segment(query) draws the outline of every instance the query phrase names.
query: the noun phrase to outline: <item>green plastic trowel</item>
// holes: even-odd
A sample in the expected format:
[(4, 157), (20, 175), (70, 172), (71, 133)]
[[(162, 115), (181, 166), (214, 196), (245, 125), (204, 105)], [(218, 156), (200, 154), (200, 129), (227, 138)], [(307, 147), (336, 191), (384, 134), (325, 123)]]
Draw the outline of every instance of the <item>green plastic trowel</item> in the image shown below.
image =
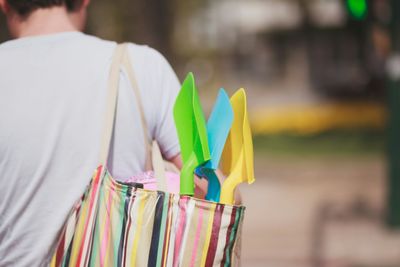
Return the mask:
[(241, 183), (246, 182), (250, 184), (255, 181), (254, 174), (254, 167), (253, 148), (251, 132), (247, 112), (246, 94), (244, 89), (239, 89), (231, 98), (231, 102), (234, 113), (234, 117), (233, 124), (223, 151), (222, 158), (222, 171), (228, 176), (222, 185), (221, 191), (220, 202), (224, 204), (234, 204), (234, 193), (237, 186)]
[(208, 145), (206, 125), (205, 118), (201, 106), (194, 80), (193, 74), (189, 73), (183, 83), (180, 91), (176, 99), (173, 111), (175, 123), (181, 148), (181, 153), (183, 164), (180, 176), (180, 195), (194, 195), (194, 171), (196, 167), (203, 164), (210, 159), (210, 153)]

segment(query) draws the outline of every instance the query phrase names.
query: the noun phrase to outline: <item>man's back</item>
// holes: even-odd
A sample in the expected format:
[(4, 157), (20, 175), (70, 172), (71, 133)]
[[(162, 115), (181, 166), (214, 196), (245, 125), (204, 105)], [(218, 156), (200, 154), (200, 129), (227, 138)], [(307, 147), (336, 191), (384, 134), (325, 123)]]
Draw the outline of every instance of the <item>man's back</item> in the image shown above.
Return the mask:
[[(98, 164), (98, 157), (105, 103), (108, 74), (115, 43), (106, 41), (77, 32), (66, 32), (47, 36), (28, 37), (7, 42), (0, 46), (0, 185), (0, 266), (36, 266), (45, 265), (52, 253), (51, 249), (73, 203), (80, 197)], [(180, 153), (172, 118), (172, 106), (179, 87), (179, 83), (169, 65), (159, 53), (145, 46), (131, 45), (129, 51), (141, 93), (146, 117), (152, 137), (158, 140), (165, 157), (170, 158)], [(121, 179), (127, 178), (143, 170), (145, 157), (142, 131), (135, 97), (123, 72), (120, 78), (120, 85), (114, 137), (110, 153), (109, 168), (114, 177)]]

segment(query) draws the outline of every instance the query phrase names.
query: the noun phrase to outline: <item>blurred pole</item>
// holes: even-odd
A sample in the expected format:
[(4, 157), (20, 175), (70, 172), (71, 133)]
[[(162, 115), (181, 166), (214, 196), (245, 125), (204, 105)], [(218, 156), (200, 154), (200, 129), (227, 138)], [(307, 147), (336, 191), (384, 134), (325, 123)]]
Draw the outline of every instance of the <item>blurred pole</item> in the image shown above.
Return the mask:
[(400, 0), (391, 0), (391, 37), (391, 54), (388, 60), (387, 66), (388, 88), (388, 106), (389, 110), (388, 127), (388, 147), (389, 167), (388, 200), (387, 221), (389, 226), (398, 228), (400, 225)]

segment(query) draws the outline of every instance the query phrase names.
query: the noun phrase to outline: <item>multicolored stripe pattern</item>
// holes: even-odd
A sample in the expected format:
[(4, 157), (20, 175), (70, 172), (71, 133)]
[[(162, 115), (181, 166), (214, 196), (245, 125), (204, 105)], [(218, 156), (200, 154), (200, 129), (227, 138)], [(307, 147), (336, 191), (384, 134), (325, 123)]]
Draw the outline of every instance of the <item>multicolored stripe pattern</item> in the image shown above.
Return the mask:
[(137, 188), (115, 181), (105, 169), (103, 173), (101, 165), (96, 171), (90, 184), (81, 199), (77, 202), (70, 215), (60, 236), (59, 242), (52, 259), (51, 266), (63, 267), (70, 266), (146, 266), (153, 267), (170, 266), (174, 267), (181, 266), (238, 266), (240, 253), (240, 236), (244, 213), (244, 207), (224, 205), (189, 197), (157, 191), (150, 191)]

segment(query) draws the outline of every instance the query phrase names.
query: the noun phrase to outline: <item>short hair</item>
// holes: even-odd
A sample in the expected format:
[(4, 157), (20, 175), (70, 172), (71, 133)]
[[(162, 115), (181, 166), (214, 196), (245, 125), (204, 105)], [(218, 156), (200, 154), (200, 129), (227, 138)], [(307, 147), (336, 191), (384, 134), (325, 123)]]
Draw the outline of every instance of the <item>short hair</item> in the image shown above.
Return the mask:
[(66, 7), (68, 11), (74, 11), (78, 8), (79, 8), (82, 3), (82, 0), (6, 0), (10, 7), (14, 10), (21, 16), (27, 16), (33, 11), (40, 8), (47, 8), (55, 6), (64, 6)]

